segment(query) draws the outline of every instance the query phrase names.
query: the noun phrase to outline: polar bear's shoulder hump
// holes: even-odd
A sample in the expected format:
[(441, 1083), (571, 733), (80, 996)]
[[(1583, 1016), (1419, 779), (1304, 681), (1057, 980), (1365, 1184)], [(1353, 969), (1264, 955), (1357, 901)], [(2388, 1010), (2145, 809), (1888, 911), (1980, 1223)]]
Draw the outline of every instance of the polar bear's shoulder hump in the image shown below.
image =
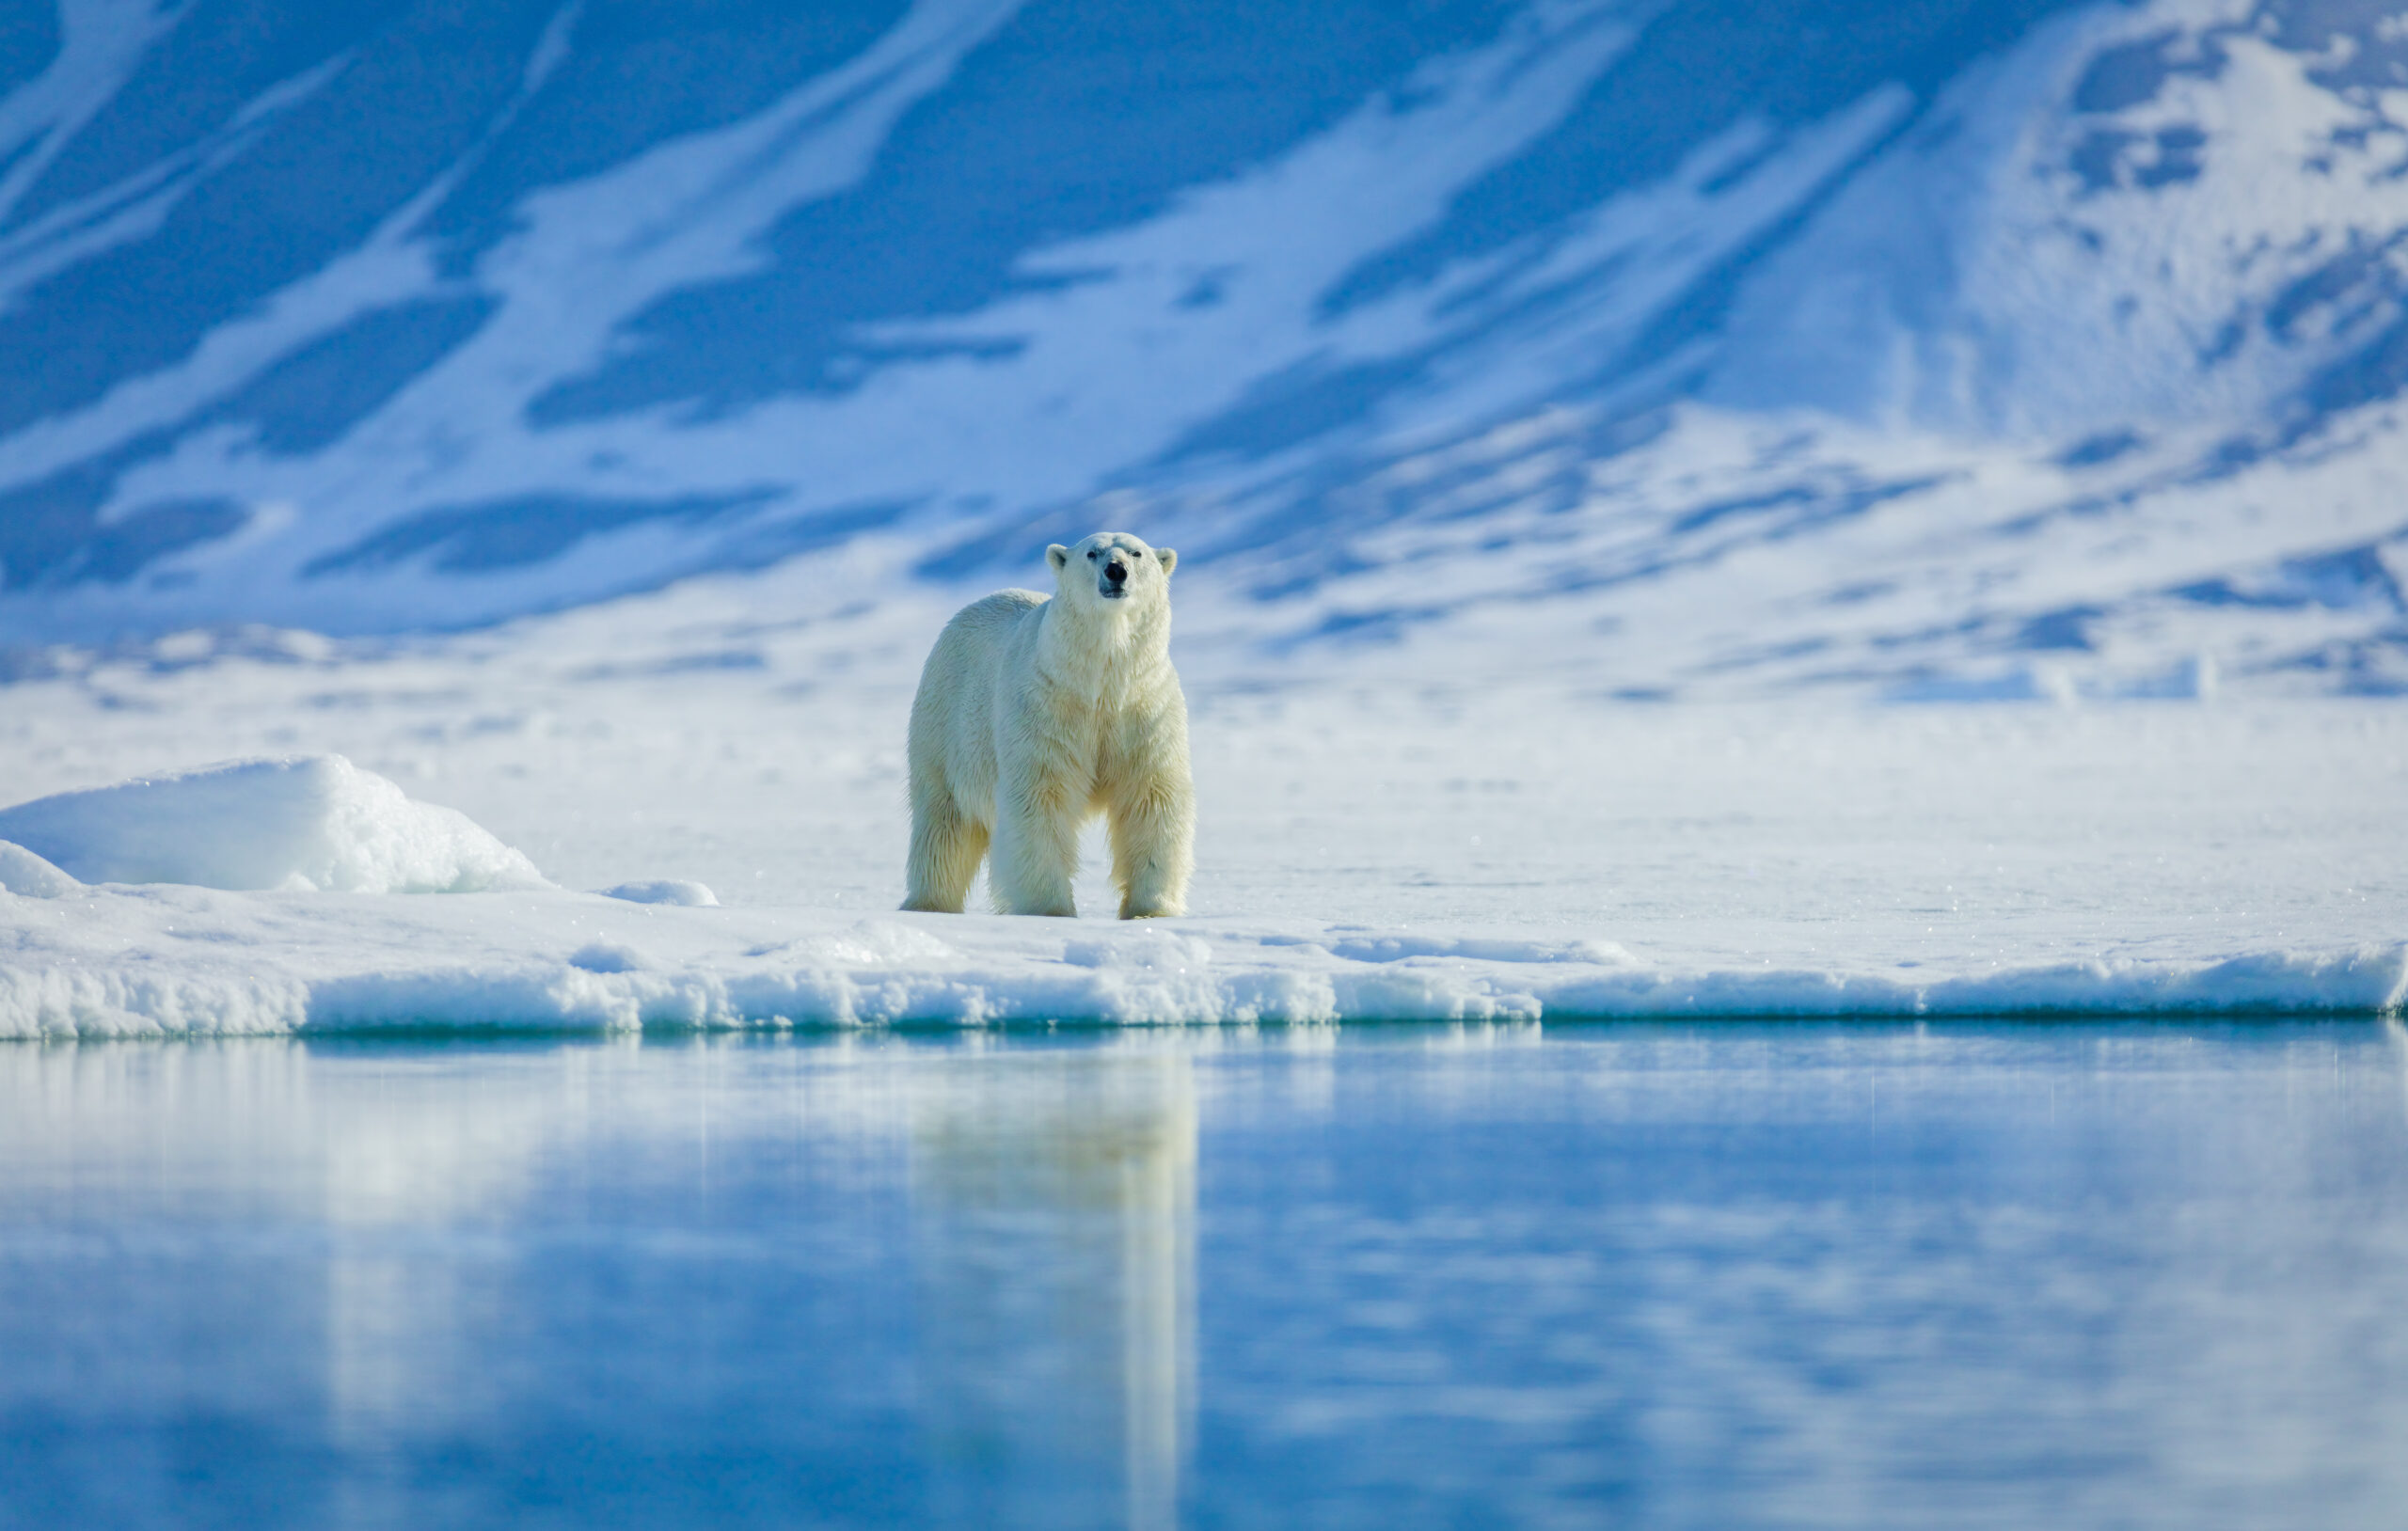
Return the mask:
[(990, 628), (1008, 626), (1030, 610), (1047, 604), (1050, 597), (1037, 592), (1019, 589), (1009, 589), (982, 597), (960, 609), (947, 625), (961, 628)]

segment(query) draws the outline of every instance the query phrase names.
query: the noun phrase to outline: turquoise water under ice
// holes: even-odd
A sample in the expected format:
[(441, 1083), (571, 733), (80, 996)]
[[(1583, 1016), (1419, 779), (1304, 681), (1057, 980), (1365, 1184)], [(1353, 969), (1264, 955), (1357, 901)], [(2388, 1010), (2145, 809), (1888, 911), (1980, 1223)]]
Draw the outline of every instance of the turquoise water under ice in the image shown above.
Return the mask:
[(1485, 1526), (2397, 1525), (2408, 1473), (2408, 1040), (2395, 1023), (2255, 1025), (1691, 1025), (516, 1043), (289, 1041), (0, 1048), (0, 1526)]

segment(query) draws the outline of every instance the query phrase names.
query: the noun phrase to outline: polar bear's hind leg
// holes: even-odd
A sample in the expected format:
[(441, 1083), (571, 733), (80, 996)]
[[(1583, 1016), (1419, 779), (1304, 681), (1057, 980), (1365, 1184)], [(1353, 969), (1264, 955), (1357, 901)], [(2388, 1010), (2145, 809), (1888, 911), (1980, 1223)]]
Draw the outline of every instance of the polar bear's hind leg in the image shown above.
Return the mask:
[(962, 812), (947, 792), (914, 793), (912, 834), (908, 860), (906, 910), (960, 913), (980, 863), (986, 856), (990, 839), (989, 827)]

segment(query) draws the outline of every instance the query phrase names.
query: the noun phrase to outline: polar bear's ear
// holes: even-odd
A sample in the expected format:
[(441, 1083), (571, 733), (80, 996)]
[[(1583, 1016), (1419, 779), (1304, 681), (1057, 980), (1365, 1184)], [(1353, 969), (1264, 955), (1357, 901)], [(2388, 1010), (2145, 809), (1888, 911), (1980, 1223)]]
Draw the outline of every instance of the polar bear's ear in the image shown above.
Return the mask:
[(1047, 557), (1050, 567), (1057, 574), (1066, 566), (1069, 550), (1062, 545), (1050, 545), (1047, 550)]
[(1155, 555), (1160, 561), (1166, 578), (1174, 572), (1178, 560), (1178, 553), (1172, 548), (1155, 548)]

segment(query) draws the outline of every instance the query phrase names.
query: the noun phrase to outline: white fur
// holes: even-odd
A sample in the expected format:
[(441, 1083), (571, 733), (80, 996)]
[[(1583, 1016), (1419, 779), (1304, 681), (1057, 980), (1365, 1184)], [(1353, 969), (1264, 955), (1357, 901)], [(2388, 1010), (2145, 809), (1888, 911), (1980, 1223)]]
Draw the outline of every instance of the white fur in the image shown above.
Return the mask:
[[(923, 671), (911, 718), (908, 753), (913, 825), (904, 909), (959, 912), (982, 858), (991, 849), (990, 886), (998, 909), (1016, 914), (1072, 916), (1080, 827), (1097, 813), (1107, 816), (1122, 919), (1182, 914), (1193, 863), (1194, 800), (1183, 696), (1167, 654), (1170, 615), (1167, 584), (1178, 556), (1125, 534), (1099, 533), (1071, 547), (1048, 547), (1057, 589), (1053, 598), (1019, 589), (990, 595), (962, 609), (944, 627)], [(1106, 572), (1117, 563), (1127, 575), (1117, 597)]]

